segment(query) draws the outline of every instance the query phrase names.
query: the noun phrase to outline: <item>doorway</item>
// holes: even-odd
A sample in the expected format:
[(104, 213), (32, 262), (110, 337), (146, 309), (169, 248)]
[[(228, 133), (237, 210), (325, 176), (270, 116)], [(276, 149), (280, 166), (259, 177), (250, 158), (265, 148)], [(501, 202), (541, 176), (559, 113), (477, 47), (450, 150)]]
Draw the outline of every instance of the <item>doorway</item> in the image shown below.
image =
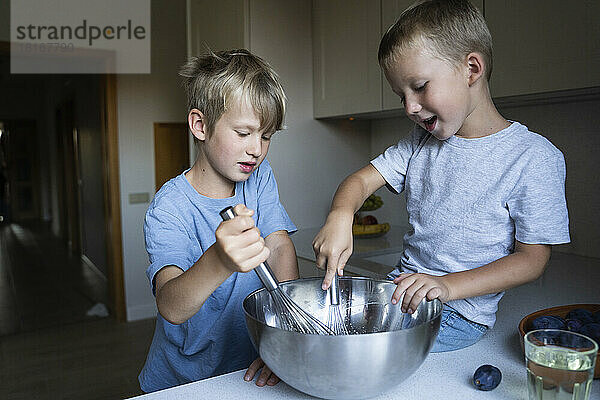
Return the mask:
[(40, 180), (39, 175), (36, 120), (23, 119), (25, 120), (1, 120), (2, 129), (1, 146), (4, 182), (3, 196), (4, 198), (5, 218), (17, 222), (23, 222), (40, 219), (39, 206), (40, 201), (39, 194)]
[(189, 140), (188, 125), (185, 123), (154, 123), (154, 141), (155, 163), (155, 187), (157, 192), (161, 188), (163, 184), (172, 178), (180, 174), (189, 167)]
[[(38, 233), (54, 245), (44, 248), (40, 262), (45, 262), (46, 250), (59, 254), (58, 246), (65, 245), (68, 250), (69, 263), (82, 262), (88, 267), (105, 264), (92, 274), (101, 273), (105, 278), (106, 303), (112, 317), (121, 323), (126, 320), (122, 259), (118, 152), (118, 132), (116, 98), (116, 77), (112, 75), (89, 75), (88, 86), (79, 96), (68, 97), (83, 76), (57, 75), (18, 75), (10, 74), (7, 42), (0, 42), (0, 85), (4, 99), (0, 108), (2, 154), (11, 164), (4, 187), (8, 189), (0, 208), (1, 219), (5, 219), (3, 213), (14, 222), (4, 220), (1, 228), (9, 228), (3, 233), (16, 242), (17, 256), (30, 256), (19, 243), (31, 244)], [(87, 121), (86, 109), (95, 114), (96, 127), (81, 127), (81, 121)], [(96, 178), (94, 201), (90, 201), (89, 176)], [(41, 222), (44, 228), (29, 229), (34, 221)], [(36, 114), (31, 113), (31, 99), (36, 99)], [(23, 119), (24, 113), (33, 116), (35, 120)], [(101, 235), (104, 242), (102, 246), (96, 246)], [(96, 149), (94, 157), (88, 157), (92, 148)], [(52, 265), (61, 266), (65, 263), (52, 261)], [(60, 239), (54, 242), (47, 234)], [(10, 150), (6, 139), (11, 139)], [(13, 146), (18, 146), (19, 151), (13, 151)], [(5, 257), (6, 262), (14, 261)], [(87, 101), (96, 102), (90, 105)]]

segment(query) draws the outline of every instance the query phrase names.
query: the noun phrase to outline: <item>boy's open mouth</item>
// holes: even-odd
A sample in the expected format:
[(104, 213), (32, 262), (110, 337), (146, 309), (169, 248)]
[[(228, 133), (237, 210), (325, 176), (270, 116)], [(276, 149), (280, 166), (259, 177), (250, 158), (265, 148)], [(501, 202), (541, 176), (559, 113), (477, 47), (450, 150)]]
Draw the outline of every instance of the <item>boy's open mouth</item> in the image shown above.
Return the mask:
[(252, 171), (256, 164), (255, 162), (240, 162), (237, 164), (239, 164), (242, 171), (247, 173), (248, 172), (252, 172)]
[(437, 117), (435, 116), (433, 116), (425, 120), (423, 120), (424, 126), (425, 124), (425, 129), (430, 132), (435, 128), (436, 120), (437, 122)]

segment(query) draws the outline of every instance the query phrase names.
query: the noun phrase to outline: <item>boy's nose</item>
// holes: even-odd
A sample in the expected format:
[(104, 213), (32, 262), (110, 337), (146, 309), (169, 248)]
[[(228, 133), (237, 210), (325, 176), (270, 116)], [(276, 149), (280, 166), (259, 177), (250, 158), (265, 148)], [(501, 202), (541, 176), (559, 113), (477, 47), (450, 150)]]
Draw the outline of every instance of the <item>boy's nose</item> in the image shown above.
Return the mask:
[(260, 135), (252, 135), (252, 139), (249, 141), (246, 152), (250, 155), (257, 157), (259, 157), (262, 153), (262, 139)]
[(422, 108), (419, 103), (413, 100), (408, 100), (408, 98), (405, 102), (405, 110), (408, 115), (415, 114), (416, 114), (421, 111)]

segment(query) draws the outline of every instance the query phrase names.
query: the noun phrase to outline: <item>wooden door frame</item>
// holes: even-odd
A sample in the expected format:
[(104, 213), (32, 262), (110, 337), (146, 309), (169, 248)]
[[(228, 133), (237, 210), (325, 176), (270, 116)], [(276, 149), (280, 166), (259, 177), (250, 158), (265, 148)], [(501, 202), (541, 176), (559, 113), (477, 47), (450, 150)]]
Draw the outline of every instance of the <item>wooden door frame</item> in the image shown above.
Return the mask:
[[(127, 318), (125, 295), (123, 267), (123, 257), (120, 190), (118, 132), (117, 85), (117, 76), (113, 74), (103, 74), (100, 79), (101, 109), (102, 138), (103, 178), (104, 185), (105, 229), (107, 260), (108, 268), (107, 272), (110, 307), (114, 318), (120, 322), (125, 322)], [(10, 42), (0, 41), (0, 55), (10, 55)]]
[[(157, 154), (160, 150), (160, 146), (158, 140), (157, 132), (164, 127), (174, 127), (181, 128), (181, 131), (185, 137), (186, 147), (185, 145), (186, 155), (186, 161), (184, 167), (177, 173), (180, 174), (184, 170), (190, 167), (190, 153), (189, 149), (190, 143), (188, 127), (188, 122), (154, 122), (153, 125), (154, 154), (155, 164), (155, 192), (159, 192), (158, 191), (166, 181), (161, 182), (158, 175), (160, 170), (158, 163), (159, 161)], [(172, 178), (176, 176), (175, 175), (170, 177)], [(173, 144), (172, 140), (170, 143)]]
[(65, 101), (59, 103), (55, 110), (56, 142), (57, 157), (58, 211), (61, 231), (70, 252), (78, 257), (82, 256), (82, 227), (81, 204), (79, 152), (78, 145), (75, 109), (75, 100), (73, 96), (68, 96)]
[(124, 323), (127, 319), (123, 267), (122, 230), (121, 217), (120, 188), (120, 174), (119, 159), (117, 91), (117, 78), (115, 74), (103, 74), (100, 80), (100, 92), (102, 96), (101, 103), (101, 113), (103, 156), (103, 173), (105, 205), (105, 231), (107, 247), (109, 298), (111, 302), (110, 306), (117, 321)]

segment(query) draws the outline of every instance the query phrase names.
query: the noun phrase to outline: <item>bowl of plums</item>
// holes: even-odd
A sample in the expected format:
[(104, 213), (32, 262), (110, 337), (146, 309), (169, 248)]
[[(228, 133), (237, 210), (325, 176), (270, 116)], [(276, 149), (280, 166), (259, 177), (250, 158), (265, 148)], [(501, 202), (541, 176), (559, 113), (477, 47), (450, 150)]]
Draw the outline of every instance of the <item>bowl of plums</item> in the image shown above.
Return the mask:
[[(524, 347), (523, 339), (525, 334), (530, 331), (540, 329), (557, 329), (579, 333), (584, 335), (594, 340), (600, 345), (600, 304), (573, 304), (569, 305), (558, 306), (537, 311), (526, 316), (520, 322), (518, 327), (521, 338), (521, 347)], [(600, 352), (596, 360), (596, 364), (594, 374), (594, 379), (600, 378)]]

